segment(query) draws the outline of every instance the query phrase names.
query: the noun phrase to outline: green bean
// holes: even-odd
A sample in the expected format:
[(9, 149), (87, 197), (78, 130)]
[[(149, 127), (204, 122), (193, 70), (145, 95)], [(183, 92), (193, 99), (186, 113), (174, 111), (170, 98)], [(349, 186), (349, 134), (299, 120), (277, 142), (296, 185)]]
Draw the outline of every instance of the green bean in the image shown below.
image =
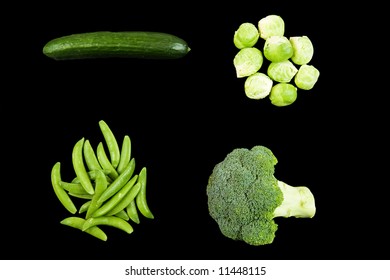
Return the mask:
[(122, 210), (115, 214), (115, 216), (120, 218), (126, 221), (128, 221), (130, 219), (127, 214), (126, 211)]
[(140, 222), (140, 221), (137, 208), (135, 201), (136, 200), (132, 200), (128, 205), (125, 210), (130, 219), (137, 224), (141, 223)]
[(83, 213), (87, 211), (91, 203), (91, 200), (88, 200), (88, 201), (81, 205), (80, 209), (79, 210), (79, 214)]
[(61, 186), (61, 179), (60, 166), (61, 166), (60, 162), (56, 162), (52, 168), (51, 175), (51, 180), (54, 191), (57, 197), (65, 208), (71, 213), (74, 214), (77, 212), (77, 208), (75, 206), (73, 202), (66, 192)]
[[(108, 200), (103, 204), (100, 208), (93, 212), (92, 217), (97, 217), (102, 216), (106, 214), (114, 208), (119, 202), (123, 200), (126, 195), (130, 190), (133, 186), (137, 179), (135, 176), (130, 180), (117, 192)], [(98, 204), (99, 202), (100, 198), (99, 200), (98, 198)]]
[(98, 200), (98, 203), (101, 204), (105, 201), (107, 200), (120, 190), (130, 179), (133, 174), (135, 167), (135, 159), (133, 158), (128, 164), (123, 172), (112, 182), (102, 194)]
[(118, 217), (114, 216), (102, 216), (98, 217), (92, 217), (86, 220), (86, 221), (83, 225), (82, 230), (85, 231), (90, 228), (95, 226), (104, 225), (105, 225), (117, 228), (122, 230), (129, 234), (133, 232), (133, 229), (131, 225), (126, 221)]
[(89, 194), (82, 194), (78, 193), (68, 192), (69, 195), (75, 197), (82, 199), (92, 199), (93, 197), (93, 195)]
[(81, 194), (88, 194), (80, 183), (72, 183), (61, 181), (60, 183), (62, 188), (67, 191), (72, 193)]
[(142, 215), (150, 219), (154, 219), (154, 216), (151, 211), (148, 205), (146, 197), (147, 170), (146, 167), (143, 167), (140, 172), (139, 175), (139, 179), (138, 179), (141, 184), (141, 186), (140, 190), (137, 195), (135, 200), (138, 208)]
[(104, 147), (102, 142), (101, 141), (98, 145), (97, 150), (97, 157), (99, 162), (103, 168), (108, 170), (111, 172), (107, 175), (113, 179), (115, 179), (118, 177), (118, 173), (111, 163), (107, 156), (106, 151), (105, 153)]
[(112, 131), (109, 127), (105, 121), (101, 120), (100, 122), (99, 120), (99, 125), (108, 148), (110, 156), (112, 166), (116, 169), (118, 165), (120, 160), (120, 150), (116, 139)]
[(83, 151), (84, 137), (78, 141), (75, 145), (73, 149), (72, 156), (72, 161), (75, 173), (79, 179), (81, 184), (84, 188), (86, 192), (92, 195), (94, 193), (94, 189), (92, 185), (91, 181), (85, 167), (83, 159)]
[[(123, 210), (128, 206), (130, 202), (134, 200), (140, 189), (141, 185), (139, 182), (138, 183), (134, 185), (121, 201), (115, 205), (115, 207), (110, 210), (110, 211), (105, 214), (109, 216), (111, 215), (114, 215)], [(133, 178), (134, 179), (135, 175)]]
[(100, 207), (100, 204), (98, 203), (97, 202), (102, 193), (106, 190), (108, 184), (105, 176), (102, 171), (97, 171), (96, 180), (95, 193), (91, 200), (91, 204), (87, 211), (86, 215), (86, 219), (90, 218), (93, 213)]
[(122, 145), (121, 151), (119, 164), (118, 165), (117, 170), (119, 174), (122, 173), (129, 162), (131, 158), (131, 141), (129, 136), (127, 135), (125, 135), (123, 140)]
[[(78, 217), (70, 217), (63, 219), (60, 223), (67, 226), (82, 230), (84, 223), (85, 225), (86, 220), (82, 218)], [(96, 226), (92, 226), (85, 230), (85, 232), (101, 240), (105, 241), (107, 240), (107, 236), (103, 230)]]
[(84, 143), (83, 151), (86, 164), (89, 170), (102, 170), (102, 168), (99, 162), (91, 145), (88, 139), (86, 139)]

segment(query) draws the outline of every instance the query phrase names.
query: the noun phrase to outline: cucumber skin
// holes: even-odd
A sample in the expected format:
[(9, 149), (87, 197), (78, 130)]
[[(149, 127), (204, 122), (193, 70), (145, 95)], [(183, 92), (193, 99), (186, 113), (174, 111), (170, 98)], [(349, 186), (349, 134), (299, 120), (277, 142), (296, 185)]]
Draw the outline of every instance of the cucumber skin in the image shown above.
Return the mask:
[(111, 57), (128, 58), (157, 59), (176, 59), (185, 56), (190, 50), (187, 43), (182, 39), (171, 34), (158, 32), (134, 31), (115, 32), (104, 31), (74, 34), (57, 38), (50, 41), (43, 47), (43, 54), (56, 60), (62, 60)]

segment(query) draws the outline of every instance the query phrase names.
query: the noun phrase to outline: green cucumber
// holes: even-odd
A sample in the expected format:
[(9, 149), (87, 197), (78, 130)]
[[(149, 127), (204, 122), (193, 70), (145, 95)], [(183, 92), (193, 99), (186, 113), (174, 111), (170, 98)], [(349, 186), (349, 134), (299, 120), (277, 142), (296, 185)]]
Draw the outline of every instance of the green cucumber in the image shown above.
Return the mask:
[(185, 56), (190, 50), (189, 46), (183, 39), (171, 34), (159, 32), (137, 31), (111, 32), (109, 31), (99, 31), (95, 32), (74, 34), (57, 38), (50, 41), (43, 47), (43, 54), (56, 60), (114, 57), (129, 58), (156, 59), (176, 59)]

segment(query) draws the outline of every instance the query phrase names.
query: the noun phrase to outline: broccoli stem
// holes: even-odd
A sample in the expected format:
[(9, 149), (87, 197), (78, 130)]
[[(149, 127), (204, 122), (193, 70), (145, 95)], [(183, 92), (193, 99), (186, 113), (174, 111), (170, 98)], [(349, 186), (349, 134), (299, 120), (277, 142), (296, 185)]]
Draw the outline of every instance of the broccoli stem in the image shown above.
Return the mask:
[(314, 215), (316, 210), (314, 197), (310, 190), (306, 187), (302, 186), (298, 187), (293, 187), (281, 181), (278, 181), (278, 186), (281, 190), (284, 198), (282, 204), (277, 207), (274, 212), (274, 217), (286, 217), (307, 218), (312, 218)]

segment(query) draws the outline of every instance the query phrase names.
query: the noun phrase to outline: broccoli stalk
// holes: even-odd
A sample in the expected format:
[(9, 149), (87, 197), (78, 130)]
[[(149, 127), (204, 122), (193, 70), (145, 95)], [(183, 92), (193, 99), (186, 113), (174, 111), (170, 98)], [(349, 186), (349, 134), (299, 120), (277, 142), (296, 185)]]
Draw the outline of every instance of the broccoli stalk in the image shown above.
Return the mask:
[(302, 186), (298, 187), (294, 187), (287, 184), (279, 180), (278, 181), (278, 186), (283, 194), (283, 200), (281, 204), (275, 209), (274, 213), (274, 217), (285, 217), (308, 218), (312, 218), (315, 214), (316, 209), (314, 197), (311, 191), (306, 187)]

